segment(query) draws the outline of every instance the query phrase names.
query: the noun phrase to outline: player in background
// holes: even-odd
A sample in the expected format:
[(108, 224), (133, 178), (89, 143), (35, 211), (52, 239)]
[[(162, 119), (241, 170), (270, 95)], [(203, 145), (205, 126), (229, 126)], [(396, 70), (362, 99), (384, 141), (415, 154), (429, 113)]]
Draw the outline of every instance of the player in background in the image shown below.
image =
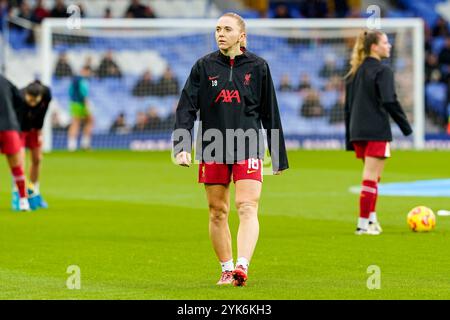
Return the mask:
[(4, 77), (0, 75), (0, 152), (5, 154), (15, 183), (19, 194), (19, 210), (24, 211), (29, 211), (30, 209), (27, 195), (26, 186), (21, 153), (22, 145), (19, 133), (20, 129), (19, 121), (17, 119), (16, 108), (20, 107), (22, 103), (20, 93), (16, 87)]
[(364, 31), (357, 37), (350, 62), (351, 68), (347, 76), (345, 108), (346, 138), (346, 149), (355, 151), (356, 157), (363, 160), (364, 165), (362, 179), (362, 187), (360, 195), (360, 210), (356, 233), (358, 235), (366, 234), (377, 235), (382, 232), (376, 213), (376, 203), (378, 195), (378, 184), (381, 178), (386, 159), (390, 156), (390, 143), (392, 136), (389, 116), (391, 116), (405, 136), (412, 134), (412, 129), (402, 108), (397, 99), (393, 72), (390, 67), (382, 63), (382, 60), (390, 57), (391, 45), (386, 34), (380, 31)]
[[(278, 154), (272, 154), (274, 174), (278, 174), (289, 167), (275, 92), (269, 68), (266, 61), (245, 49), (246, 33), (244, 20), (238, 14), (226, 13), (217, 21), (215, 37), (219, 50), (209, 54), (198, 60), (193, 67), (184, 87), (176, 112), (176, 120), (175, 129), (182, 129), (188, 132), (192, 131), (198, 110), (202, 127), (202, 135), (209, 129), (220, 131), (222, 137), (226, 137), (226, 130), (260, 130), (262, 125), (267, 131), (269, 150), (274, 143), (279, 146)], [(249, 155), (249, 145), (245, 145), (247, 155), (241, 157), (234, 148), (234, 157), (230, 163), (216, 153), (213, 161), (204, 160), (204, 153), (208, 143), (202, 143), (202, 157), (199, 169), (199, 183), (204, 183), (209, 209), (209, 232), (211, 241), (222, 268), (222, 275), (217, 285), (232, 284), (242, 286), (246, 284), (248, 268), (259, 236), (258, 207), (262, 186), (262, 156), (258, 157)], [(230, 188), (231, 176), (235, 184), (235, 200), (240, 222), (237, 237), (237, 261), (234, 267), (231, 236), (228, 221), (230, 206)], [(184, 147), (176, 155), (177, 164), (188, 167), (191, 162), (191, 141), (181, 141), (174, 138), (174, 149), (180, 142)], [(271, 141), (271, 132), (280, 132), (277, 141)]]
[[(31, 163), (30, 167), (28, 196), (31, 209), (44, 208), (48, 208), (47, 204), (43, 199), (40, 193), (40, 186), (39, 181), (42, 158), (42, 129), (49, 104), (52, 98), (50, 88), (40, 83), (37, 79), (21, 90), (21, 96), (23, 99), (23, 103), (18, 111), (18, 119), (20, 124), (21, 130), (20, 134), (23, 147), (22, 163), (25, 165), (25, 148), (29, 149)], [(19, 201), (17, 191), (15, 191), (13, 197), (13, 209), (17, 210)]]
[(75, 151), (77, 148), (77, 142), (78, 136), (82, 122), (84, 122), (84, 124), (81, 141), (81, 149), (87, 150), (91, 148), (91, 138), (94, 120), (90, 109), (90, 105), (88, 97), (89, 95), (89, 88), (88, 79), (90, 76), (90, 69), (87, 67), (83, 67), (79, 76), (75, 76), (73, 79), (69, 89), (70, 103), (70, 111), (72, 119), (68, 132), (68, 151)]

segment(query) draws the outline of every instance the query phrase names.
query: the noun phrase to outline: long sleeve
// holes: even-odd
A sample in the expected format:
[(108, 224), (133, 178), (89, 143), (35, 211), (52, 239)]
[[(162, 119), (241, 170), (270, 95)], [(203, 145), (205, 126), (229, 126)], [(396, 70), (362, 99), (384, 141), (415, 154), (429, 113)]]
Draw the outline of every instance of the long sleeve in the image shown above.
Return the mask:
[(377, 75), (376, 80), (381, 99), (383, 106), (393, 119), (399, 127), (403, 134), (406, 136), (412, 133), (412, 129), (402, 108), (400, 104), (397, 99), (397, 96), (395, 92), (394, 74), (390, 68), (386, 67)]
[(350, 81), (346, 84), (345, 99), (344, 109), (345, 115), (345, 146), (348, 151), (354, 150), (354, 148), (350, 140), (350, 122), (351, 102), (351, 83)]
[[(261, 106), (261, 119), (263, 127), (267, 130), (267, 139), (269, 151), (272, 157), (273, 171), (279, 171), (287, 169), (289, 167), (283, 132), (276, 95), (270, 72), (269, 66), (265, 63), (263, 72)], [(272, 141), (272, 138), (279, 139), (276, 141)]]
[[(189, 76), (181, 93), (181, 96), (176, 111), (175, 123), (173, 141), (174, 150), (178, 150), (177, 154), (182, 151), (190, 152), (192, 147), (191, 131), (197, 116), (197, 112), (199, 109), (199, 99), (198, 95), (200, 87), (200, 66), (198, 61), (193, 67)], [(184, 133), (180, 131), (184, 129)], [(181, 143), (181, 146), (177, 145)]]

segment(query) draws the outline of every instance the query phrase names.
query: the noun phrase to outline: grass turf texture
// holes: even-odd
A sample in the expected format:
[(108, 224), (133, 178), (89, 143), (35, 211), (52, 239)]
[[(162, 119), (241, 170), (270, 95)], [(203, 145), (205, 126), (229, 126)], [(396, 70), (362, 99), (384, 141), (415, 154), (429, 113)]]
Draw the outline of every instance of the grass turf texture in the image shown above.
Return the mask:
[[(431, 299), (450, 299), (450, 287), (448, 271), (450, 218), (438, 217), (436, 230), (428, 234), (415, 234), (407, 229), (406, 214), (413, 206), (424, 205), (436, 210), (450, 207), (449, 198), (380, 197), (377, 210), (385, 233), (379, 237), (354, 236), (359, 196), (348, 192), (349, 187), (360, 183), (362, 164), (350, 153), (335, 151), (299, 151), (289, 153), (291, 169), (280, 177), (266, 176), (260, 208), (260, 238), (250, 269), (248, 286), (244, 288), (216, 287), (220, 269), (208, 237), (208, 216), (203, 186), (196, 183), (197, 165), (188, 169), (174, 166), (166, 153), (98, 152), (72, 154), (57, 152), (45, 156), (41, 189), (51, 209), (28, 213), (13, 213), (10, 209), (10, 178), (4, 160), (0, 167), (2, 188), (0, 195), (0, 299), (404, 299), (408, 298)], [(392, 159), (388, 160), (382, 182), (406, 181), (447, 177), (449, 152), (415, 152), (395, 151)], [(66, 270), (69, 265), (78, 265), (81, 269), (81, 290), (66, 289)], [(381, 290), (369, 290), (366, 285), (369, 265), (378, 265), (381, 270)], [(232, 207), (230, 218), (233, 240), (236, 235), (238, 222), (236, 210)]]

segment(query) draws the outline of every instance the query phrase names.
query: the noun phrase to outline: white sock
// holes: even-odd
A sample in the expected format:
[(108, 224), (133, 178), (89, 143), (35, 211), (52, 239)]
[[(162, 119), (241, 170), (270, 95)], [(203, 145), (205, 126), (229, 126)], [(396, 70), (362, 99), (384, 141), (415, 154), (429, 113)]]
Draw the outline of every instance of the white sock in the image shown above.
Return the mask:
[(90, 148), (91, 142), (91, 137), (86, 135), (83, 135), (81, 141), (81, 147), (84, 148)]
[(378, 221), (377, 222), (377, 217), (376, 212), (371, 212), (369, 218), (369, 222), (373, 223), (377, 223)]
[(69, 138), (68, 141), (68, 150), (71, 151), (75, 151), (77, 148), (77, 139), (75, 138)]
[(358, 228), (361, 229), (367, 230), (368, 229), (369, 219), (365, 218), (360, 218), (362, 217), (358, 218)]
[(248, 269), (249, 263), (249, 262), (246, 258), (242, 257), (240, 257), (237, 259), (236, 266), (240, 265), (244, 267), (246, 269)]
[(36, 182), (32, 183), (33, 189), (32, 187), (33, 191), (33, 194), (36, 195), (40, 194), (39, 183), (40, 182)]
[(234, 269), (233, 259), (230, 260), (225, 262), (220, 262), (222, 270), (222, 272), (229, 271), (233, 271)]

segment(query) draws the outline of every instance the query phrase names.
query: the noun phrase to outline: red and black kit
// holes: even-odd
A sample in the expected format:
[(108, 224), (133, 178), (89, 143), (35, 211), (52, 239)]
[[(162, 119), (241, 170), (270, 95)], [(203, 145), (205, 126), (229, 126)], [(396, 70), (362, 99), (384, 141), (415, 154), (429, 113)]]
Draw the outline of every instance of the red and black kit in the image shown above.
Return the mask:
[[(232, 59), (224, 55), (218, 50), (199, 59), (194, 65), (182, 91), (176, 112), (176, 120), (175, 129), (183, 129), (192, 130), (198, 113), (201, 124), (201, 136), (209, 129), (215, 129), (220, 131), (225, 140), (227, 129), (247, 131), (251, 129), (258, 133), (261, 129), (267, 130), (267, 136), (269, 152), (273, 143), (278, 143), (278, 154), (271, 154), (274, 171), (288, 169), (288, 162), (283, 133), (275, 91), (267, 62), (263, 59), (250, 52), (246, 51)], [(253, 154), (252, 150), (259, 150), (260, 143), (264, 143), (259, 134), (257, 140), (258, 147), (250, 146), (250, 141), (246, 138), (245, 147), (245, 156), (238, 153), (236, 144), (233, 149), (227, 148), (228, 142), (224, 141), (224, 147), (223, 154), (215, 156), (214, 163), (229, 163), (229, 157), (235, 162), (253, 158), (262, 159), (260, 152)], [(191, 141), (174, 140), (174, 146), (178, 150), (191, 151)], [(278, 130), (277, 141), (272, 141), (271, 136), (272, 130)], [(204, 151), (210, 142), (203, 139), (200, 151)], [(203, 160), (200, 154), (199, 160)], [(178, 146), (180, 142), (182, 147)]]

